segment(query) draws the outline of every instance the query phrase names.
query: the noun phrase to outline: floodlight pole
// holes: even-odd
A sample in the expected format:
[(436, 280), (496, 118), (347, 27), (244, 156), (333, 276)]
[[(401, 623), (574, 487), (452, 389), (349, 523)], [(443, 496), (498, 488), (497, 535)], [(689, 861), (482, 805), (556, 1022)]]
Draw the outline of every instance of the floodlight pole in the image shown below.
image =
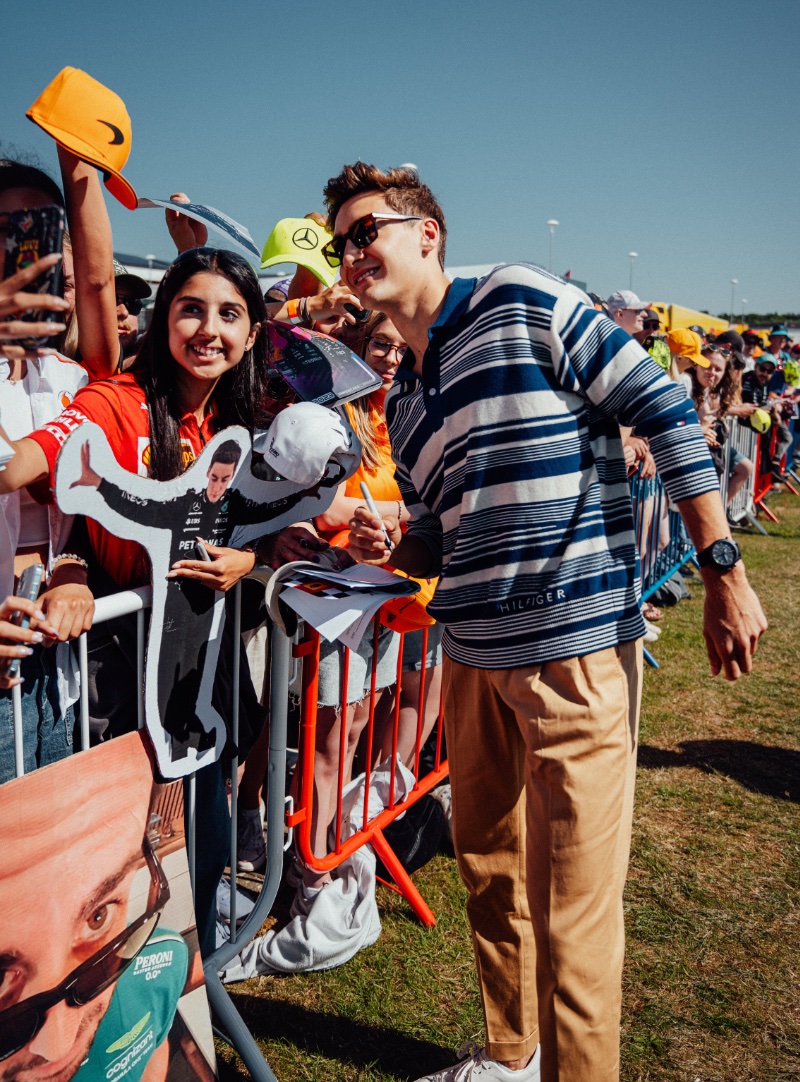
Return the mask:
[(732, 289), (731, 290), (731, 294), (730, 317), (729, 322), (733, 323), (735, 319), (734, 312), (734, 302), (735, 288), (738, 283), (738, 279), (732, 278), (730, 281)]
[(553, 219), (549, 219), (546, 223), (549, 229), (550, 238), (549, 243), (549, 264), (548, 269), (552, 274), (553, 266), (553, 241), (555, 228), (560, 224), (559, 220)]
[(631, 251), (627, 254), (630, 261), (629, 278), (629, 289), (632, 293), (633, 289), (633, 276), (634, 260), (638, 257), (638, 253), (634, 251)]

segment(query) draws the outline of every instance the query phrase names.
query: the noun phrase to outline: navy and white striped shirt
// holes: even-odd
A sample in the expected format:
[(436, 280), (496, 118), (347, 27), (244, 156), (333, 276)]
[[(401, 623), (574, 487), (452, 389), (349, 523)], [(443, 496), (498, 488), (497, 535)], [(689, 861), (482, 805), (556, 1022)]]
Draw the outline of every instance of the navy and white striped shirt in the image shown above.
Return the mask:
[(593, 307), (581, 291), (531, 264), (499, 266), (481, 280), (454, 280), (440, 316), (430, 331), (420, 379), (412, 372), (414, 356), (407, 354), (385, 403), (398, 484), (412, 518), (408, 532), (425, 542), (442, 577), (428, 611), (446, 626), (443, 645), (450, 658), (478, 668), (512, 668), (585, 654), (640, 637), (645, 632), (639, 604), (640, 586), (630, 496), (619, 430), (620, 423), (648, 437), (661, 476), (674, 502), (717, 489), (719, 483), (691, 403), (633, 339)]

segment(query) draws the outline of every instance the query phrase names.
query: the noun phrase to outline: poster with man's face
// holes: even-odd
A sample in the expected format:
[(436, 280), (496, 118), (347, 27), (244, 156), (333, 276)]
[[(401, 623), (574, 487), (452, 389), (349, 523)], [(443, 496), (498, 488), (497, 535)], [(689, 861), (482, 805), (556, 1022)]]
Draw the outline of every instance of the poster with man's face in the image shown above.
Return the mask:
[(0, 1082), (191, 1082), (213, 1082), (217, 1069), (195, 924), (185, 845), (181, 782), (154, 786), (152, 766), (141, 733), (131, 733), (0, 786), (0, 835), (3, 839), (0, 887)]

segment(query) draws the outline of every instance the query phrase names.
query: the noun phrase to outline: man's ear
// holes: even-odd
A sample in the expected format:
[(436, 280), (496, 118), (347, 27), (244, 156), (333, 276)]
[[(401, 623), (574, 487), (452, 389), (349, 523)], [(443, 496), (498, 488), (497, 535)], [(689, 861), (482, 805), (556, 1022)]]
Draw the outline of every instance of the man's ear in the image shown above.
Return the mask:
[(422, 248), (423, 254), (427, 254), (438, 251), (440, 240), (440, 230), (438, 222), (432, 218), (425, 218), (421, 224)]

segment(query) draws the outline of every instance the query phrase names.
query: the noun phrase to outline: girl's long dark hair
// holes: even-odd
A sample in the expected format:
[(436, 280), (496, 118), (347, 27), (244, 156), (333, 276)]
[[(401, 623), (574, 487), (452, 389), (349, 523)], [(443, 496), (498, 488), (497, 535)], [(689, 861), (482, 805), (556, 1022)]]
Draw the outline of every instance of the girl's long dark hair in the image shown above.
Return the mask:
[[(726, 363), (725, 372), (718, 385), (712, 393), (719, 398), (720, 405), (719, 412), (720, 417), (726, 416), (731, 405), (736, 404), (739, 390), (732, 374), (730, 359)], [(705, 400), (707, 389), (702, 385), (697, 377), (696, 369), (693, 364), (689, 370), (693, 389), (692, 398), (696, 408), (702, 406)]]
[(256, 275), (244, 259), (232, 252), (204, 247), (189, 250), (178, 257), (165, 274), (157, 290), (151, 322), (140, 346), (134, 371), (145, 392), (149, 415), (150, 435), (149, 476), (157, 480), (170, 480), (185, 470), (179, 430), (181, 411), (177, 401), (176, 382), (177, 361), (171, 355), (168, 338), (168, 317), (171, 303), (188, 280), (197, 273), (210, 272), (226, 277), (244, 298), (251, 325), (260, 324), (261, 330), (253, 346), (236, 366), (222, 375), (214, 388), (213, 397), (218, 416), (218, 428), (239, 424), (252, 432), (259, 420), (265, 396), (265, 385), (268, 373), (265, 305)]

